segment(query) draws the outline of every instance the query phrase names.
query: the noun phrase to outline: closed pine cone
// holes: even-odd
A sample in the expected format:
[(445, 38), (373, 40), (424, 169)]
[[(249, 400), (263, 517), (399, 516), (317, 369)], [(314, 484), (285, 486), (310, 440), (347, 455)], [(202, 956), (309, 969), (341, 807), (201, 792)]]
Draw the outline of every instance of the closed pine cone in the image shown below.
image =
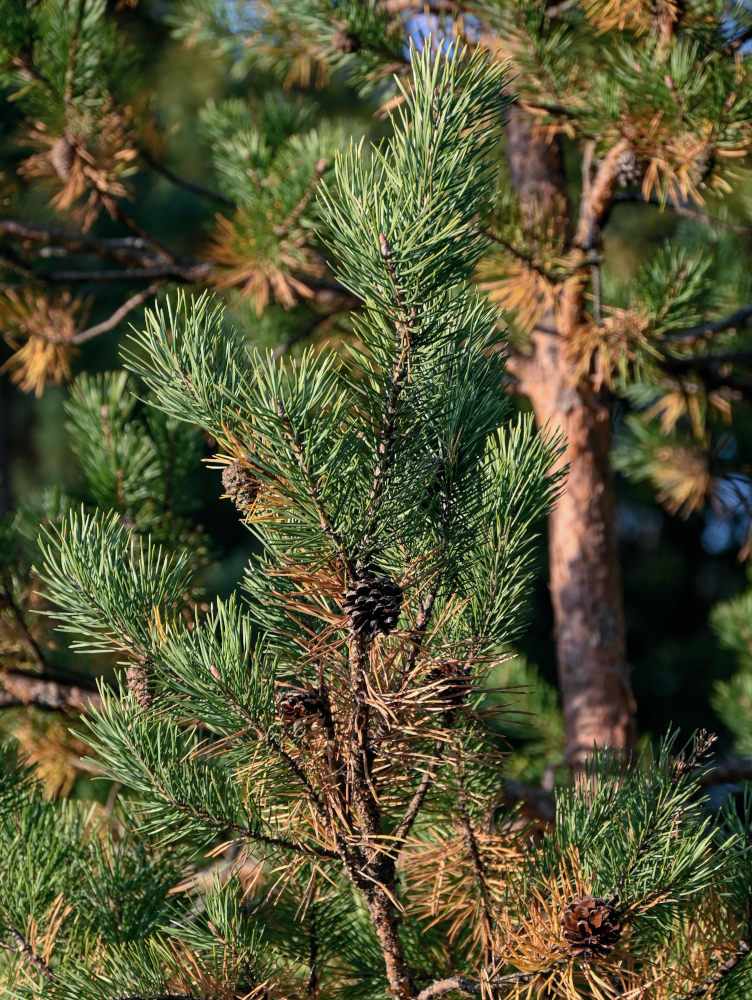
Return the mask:
[(605, 957), (610, 953), (621, 934), (620, 914), (613, 905), (602, 898), (587, 894), (581, 898), (576, 896), (562, 912), (560, 919), (564, 938), (569, 943), (571, 954), (588, 959), (595, 956)]
[(253, 505), (259, 490), (259, 482), (251, 472), (240, 462), (234, 462), (225, 466), (222, 472), (222, 482), (226, 495), (230, 498), (241, 513), (245, 513)]
[(143, 663), (131, 663), (126, 670), (126, 677), (128, 685), (137, 702), (142, 709), (146, 709), (150, 707), (153, 701), (153, 695), (151, 682), (147, 665)]
[(388, 635), (394, 628), (399, 617), (402, 603), (402, 588), (390, 579), (376, 577), (370, 574), (365, 574), (351, 581), (347, 591), (343, 594), (344, 600), (343, 607), (350, 620), (351, 633), (373, 639), (378, 634)]

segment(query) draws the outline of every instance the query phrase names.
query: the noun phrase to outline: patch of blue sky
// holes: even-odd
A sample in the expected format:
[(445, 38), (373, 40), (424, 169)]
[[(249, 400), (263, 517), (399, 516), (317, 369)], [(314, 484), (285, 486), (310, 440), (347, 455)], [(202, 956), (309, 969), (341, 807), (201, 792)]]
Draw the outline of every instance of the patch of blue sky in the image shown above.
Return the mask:
[(711, 554), (719, 554), (732, 548), (741, 546), (747, 541), (752, 531), (752, 481), (748, 476), (741, 474), (731, 474), (718, 478), (714, 485), (714, 501), (705, 513), (705, 525), (701, 537), (703, 548)]
[[(430, 45), (436, 54), (451, 57), (459, 42), (460, 26), (456, 19), (447, 14), (442, 15), (424, 12), (416, 5), (416, 12), (405, 11), (404, 20), (406, 35), (404, 54), (409, 57), (411, 40), (418, 53), (422, 52), (426, 45)], [(462, 37), (470, 41), (475, 40), (480, 31), (480, 22), (471, 15), (464, 15), (462, 21)]]

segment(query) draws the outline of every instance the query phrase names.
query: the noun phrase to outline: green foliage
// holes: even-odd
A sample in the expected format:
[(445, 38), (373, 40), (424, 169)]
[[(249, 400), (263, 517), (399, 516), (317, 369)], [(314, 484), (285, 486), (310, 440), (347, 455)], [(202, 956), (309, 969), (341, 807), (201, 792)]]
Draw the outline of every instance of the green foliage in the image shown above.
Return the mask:
[(747, 755), (752, 754), (752, 590), (748, 589), (742, 594), (715, 607), (711, 620), (721, 645), (733, 652), (738, 664), (737, 672), (728, 680), (716, 683), (713, 701), (713, 707), (720, 718), (733, 734), (736, 752)]
[(0, 7), (3, 29), (0, 50), (0, 80), (16, 90), (15, 98), (30, 115), (44, 123), (55, 135), (111, 109), (111, 87), (126, 88), (133, 54), (123, 43), (106, 15), (107, 11), (105, 0), (44, 0), (40, 3), (29, 3), (24, 0), (5, 0)]

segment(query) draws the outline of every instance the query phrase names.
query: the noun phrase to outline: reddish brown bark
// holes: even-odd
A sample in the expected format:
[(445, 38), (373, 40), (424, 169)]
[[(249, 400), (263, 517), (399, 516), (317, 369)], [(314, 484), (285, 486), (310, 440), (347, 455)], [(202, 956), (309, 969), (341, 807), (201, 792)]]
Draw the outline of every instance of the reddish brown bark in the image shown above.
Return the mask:
[(595, 745), (626, 753), (634, 746), (634, 701), (630, 686), (615, 526), (613, 481), (610, 457), (611, 435), (610, 399), (595, 392), (588, 378), (576, 376), (567, 346), (584, 313), (586, 251), (596, 244), (613, 190), (615, 166), (622, 145), (609, 152), (583, 193), (577, 225), (572, 227), (567, 211), (560, 149), (537, 133), (522, 112), (516, 110), (509, 123), (507, 149), (512, 180), (531, 224), (543, 215), (558, 218), (561, 234), (574, 230), (571, 245), (572, 271), (580, 271), (559, 286), (558, 308), (545, 313), (531, 337), (532, 353), (510, 357), (510, 367), (533, 404), (538, 424), (561, 433), (568, 447), (565, 457), (569, 470), (564, 491), (549, 519), (549, 583), (554, 615), (558, 669), (565, 721), (567, 760), (574, 769), (580, 768)]
[(406, 963), (398, 929), (398, 920), (393, 901), (383, 889), (378, 886), (368, 899), (369, 911), (383, 952), (387, 976), (390, 986), (390, 991), (394, 1000), (413, 1000), (414, 990)]
[(614, 498), (610, 457), (611, 435), (610, 407), (607, 401), (581, 385), (572, 388), (557, 336), (536, 333), (535, 373), (525, 384), (540, 426), (548, 425), (561, 431), (567, 442), (566, 460), (569, 466), (565, 489), (549, 519), (549, 583), (554, 615), (559, 678), (565, 720), (567, 761), (574, 767), (580, 767), (595, 745), (626, 752), (634, 746), (633, 702), (626, 659), (624, 622), (614, 515)]

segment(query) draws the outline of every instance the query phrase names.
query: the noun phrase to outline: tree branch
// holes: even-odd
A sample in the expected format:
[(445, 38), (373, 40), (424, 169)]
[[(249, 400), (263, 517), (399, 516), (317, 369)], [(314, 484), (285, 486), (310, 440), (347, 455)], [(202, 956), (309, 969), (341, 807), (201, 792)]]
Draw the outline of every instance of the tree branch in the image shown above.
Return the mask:
[(543, 969), (530, 972), (519, 972), (500, 977), (490, 978), (482, 982), (463, 975), (457, 975), (436, 982), (423, 990), (416, 996), (415, 1000), (434, 1000), (453, 991), (463, 992), (470, 995), (485, 995), (488, 988), (496, 989), (509, 985), (514, 985), (529, 982), (539, 976), (550, 974), (551, 969)]
[(82, 331), (71, 338), (69, 342), (78, 345), (86, 342), (116, 327), (130, 312), (155, 295), (164, 282), (159, 281), (150, 285), (145, 289), (133, 295), (128, 299), (107, 319)]
[(353, 576), (353, 568), (345, 548), (343, 539), (332, 525), (321, 498), (321, 491), (308, 466), (307, 459), (291, 421), (282, 402), (277, 401), (277, 413), (285, 429), (291, 449), (303, 475), (308, 491), (317, 513), (322, 530), (330, 543), (349, 576)]
[(218, 829), (227, 829), (240, 834), (247, 839), (252, 840), (267, 846), (290, 850), (303, 855), (324, 858), (331, 860), (340, 860), (340, 855), (336, 852), (312, 846), (299, 841), (295, 841), (276, 835), (269, 835), (250, 827), (235, 823), (227, 818), (215, 816), (202, 807), (199, 807), (170, 795), (166, 787), (153, 773), (152, 779), (156, 788), (168, 803), (181, 812), (201, 820)]
[(393, 830), (389, 837), (390, 842), (395, 844), (397, 853), (410, 832), (424, 801), (426, 796), (434, 781), (447, 744), (438, 740), (434, 743), (434, 752), (424, 773), (423, 777), (410, 802), (403, 817)]
[(741, 757), (726, 760), (703, 771), (700, 777), (700, 785), (704, 788), (720, 784), (733, 784), (743, 781), (752, 781), (752, 757)]
[(729, 330), (735, 331), (749, 327), (752, 323), (752, 304), (746, 304), (733, 313), (719, 319), (708, 321), (691, 328), (669, 334), (666, 339), (669, 344), (688, 343), (698, 340), (709, 339), (717, 333)]
[(696, 1000), (707, 995), (713, 987), (719, 983), (748, 955), (752, 952), (752, 939), (744, 938), (740, 942), (735, 952), (710, 975), (703, 981), (682, 997), (681, 1000)]
[(638, 192), (620, 192), (613, 195), (614, 204), (625, 203), (639, 203), (661, 208), (668, 208), (677, 215), (695, 220), (723, 230), (738, 234), (752, 234), (752, 225), (728, 222), (702, 210), (673, 202), (664, 203), (655, 195), (645, 198)]
[(2, 671), (0, 675), (0, 708), (32, 705), (44, 710), (67, 711), (83, 711), (101, 706), (101, 697), (98, 692), (85, 689), (77, 686), (13, 671)]
[(366, 526), (359, 547), (360, 556), (367, 550), (375, 525), (391, 457), (391, 447), (396, 424), (397, 402), (408, 371), (412, 335), (411, 322), (413, 317), (408, 315), (392, 258), (392, 251), (384, 234), (379, 233), (380, 250), (392, 288), (396, 307), (396, 339), (394, 363), (384, 411), (384, 422), (381, 430), (373, 472), (373, 480), (365, 518)]
[(163, 176), (172, 183), (201, 197), (233, 210), (237, 207), (236, 203), (231, 199), (200, 184), (178, 175), (170, 168), (152, 156), (148, 150), (141, 148), (140, 153), (143, 160), (155, 171)]
[(17, 928), (8, 923), (7, 928), (17, 947), (17, 950), (22, 959), (29, 965), (41, 973), (47, 979), (51, 981), (55, 978), (50, 968), (47, 964), (40, 956), (35, 953), (30, 944), (23, 936)]

